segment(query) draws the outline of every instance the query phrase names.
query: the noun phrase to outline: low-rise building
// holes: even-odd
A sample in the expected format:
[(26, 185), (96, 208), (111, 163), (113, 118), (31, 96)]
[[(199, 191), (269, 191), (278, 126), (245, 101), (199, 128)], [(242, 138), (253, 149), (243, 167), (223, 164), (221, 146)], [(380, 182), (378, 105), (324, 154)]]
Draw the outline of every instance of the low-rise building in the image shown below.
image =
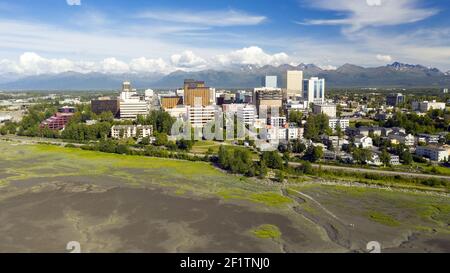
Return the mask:
[(279, 116), (277, 117), (273, 116), (268, 119), (270, 125), (274, 127), (284, 127), (287, 121), (286, 117)]
[(65, 107), (59, 108), (57, 113), (53, 116), (40, 123), (40, 128), (47, 128), (53, 130), (61, 130), (65, 128), (65, 127), (73, 116), (75, 111), (75, 108), (71, 107), (63, 106)]
[(445, 102), (438, 102), (435, 100), (431, 101), (415, 102), (412, 103), (412, 107), (414, 111), (419, 111), (423, 113), (425, 113), (433, 109), (433, 110), (437, 110), (437, 109), (441, 110), (445, 110), (446, 109), (446, 105)]
[(329, 119), (329, 126), (333, 131), (336, 130), (337, 126), (339, 125), (339, 126), (343, 132), (350, 126), (350, 120), (348, 119)]
[(398, 133), (393, 132), (388, 135), (388, 138), (393, 145), (403, 144), (406, 146), (407, 146), (411, 147), (415, 145), (415, 138), (414, 136), (410, 134)]
[(355, 145), (358, 147), (365, 149), (369, 149), (373, 147), (373, 142), (372, 138), (367, 136), (361, 135), (355, 137)]
[(111, 129), (111, 137), (115, 139), (132, 138), (144, 138), (149, 137), (153, 135), (153, 127), (150, 125), (114, 125)]
[(320, 104), (314, 104), (313, 109), (313, 113), (316, 114), (320, 114), (322, 113), (326, 115), (331, 118), (335, 118), (336, 116), (337, 111), (336, 110), (336, 106), (335, 104), (331, 104), (324, 103)]
[(400, 157), (396, 155), (392, 155), (391, 153), (390, 158), (390, 165), (395, 166), (402, 164), (400, 162)]
[(416, 155), (428, 158), (433, 161), (443, 162), (449, 158), (449, 151), (446, 149), (442, 147), (436, 146), (418, 146), (416, 150)]

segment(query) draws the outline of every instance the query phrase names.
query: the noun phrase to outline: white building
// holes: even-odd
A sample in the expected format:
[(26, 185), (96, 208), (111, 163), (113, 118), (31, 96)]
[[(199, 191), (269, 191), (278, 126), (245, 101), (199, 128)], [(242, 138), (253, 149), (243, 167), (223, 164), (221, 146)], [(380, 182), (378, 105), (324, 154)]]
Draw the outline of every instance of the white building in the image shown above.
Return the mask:
[(313, 113), (316, 114), (320, 114), (322, 113), (326, 115), (330, 118), (335, 118), (336, 116), (337, 111), (336, 110), (336, 105), (334, 104), (328, 104), (323, 103), (319, 104), (314, 104), (313, 109)]
[(336, 130), (337, 126), (339, 125), (343, 133), (350, 125), (350, 120), (348, 119), (329, 119), (329, 126), (333, 131)]
[(355, 137), (355, 145), (360, 148), (367, 149), (369, 149), (373, 147), (373, 142), (372, 138), (368, 137), (369, 136), (364, 136), (360, 135)]
[(186, 107), (188, 108), (187, 112), (188, 112), (189, 121), (193, 127), (198, 128), (202, 128), (209, 122), (214, 120), (217, 110), (215, 106), (190, 106)]
[(430, 160), (435, 161), (442, 162), (449, 158), (449, 154), (448, 150), (445, 149), (437, 146), (418, 146), (416, 150), (416, 154), (430, 159)]
[(287, 71), (287, 96), (293, 98), (297, 97), (301, 97), (303, 92), (303, 71)]
[(303, 83), (303, 98), (310, 103), (324, 103), (325, 99), (325, 79), (320, 79), (316, 77), (313, 77), (308, 80), (304, 80)]
[(431, 110), (431, 109), (435, 110), (439, 109), (440, 110), (445, 110), (446, 108), (446, 104), (443, 102), (436, 102), (436, 100), (432, 100), (434, 101), (413, 102), (412, 105), (413, 110), (423, 112), (421, 113), (425, 113)]
[(291, 141), (293, 140), (302, 139), (303, 137), (304, 132), (304, 128), (293, 126), (289, 126), (289, 128), (287, 128), (287, 140)]
[(240, 105), (237, 110), (237, 118), (238, 122), (243, 123), (246, 125), (250, 125), (254, 124), (255, 120), (257, 117), (256, 113), (256, 109), (254, 105)]
[(390, 158), (390, 165), (395, 166), (402, 164), (400, 162), (400, 157), (396, 155), (392, 155), (391, 153)]
[(399, 144), (403, 144), (406, 146), (410, 146), (410, 147), (415, 145), (415, 138), (414, 136), (410, 134), (400, 133), (392, 133), (388, 135), (388, 137), (391, 142), (391, 144), (397, 145)]
[(111, 129), (111, 137), (116, 139), (129, 138), (142, 138), (149, 137), (153, 135), (153, 127), (150, 125), (114, 125)]
[(164, 110), (172, 117), (178, 119), (187, 117), (188, 113), (188, 109), (186, 106), (182, 105), (178, 105), (178, 106), (173, 108), (167, 109)]
[(282, 117), (281, 116), (277, 117), (270, 117), (269, 121), (269, 125), (273, 126), (274, 127), (284, 127), (287, 121), (286, 117)]
[(122, 91), (120, 95), (120, 119), (136, 119), (138, 115), (144, 115), (144, 116), (148, 114), (148, 102), (144, 100), (139, 96), (135, 90), (131, 89), (131, 82), (124, 82), (123, 85)]

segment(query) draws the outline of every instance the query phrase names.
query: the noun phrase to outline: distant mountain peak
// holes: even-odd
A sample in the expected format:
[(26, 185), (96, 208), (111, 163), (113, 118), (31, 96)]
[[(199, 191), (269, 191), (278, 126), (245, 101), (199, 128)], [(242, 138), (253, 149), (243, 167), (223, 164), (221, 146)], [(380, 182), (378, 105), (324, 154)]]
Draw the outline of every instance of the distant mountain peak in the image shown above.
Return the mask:
[(417, 65), (411, 64), (407, 64), (398, 62), (395, 62), (386, 66), (397, 71), (404, 71), (409, 72), (414, 70), (418, 70), (427, 72), (442, 73), (439, 69), (431, 67), (426, 67), (422, 65), (416, 64)]

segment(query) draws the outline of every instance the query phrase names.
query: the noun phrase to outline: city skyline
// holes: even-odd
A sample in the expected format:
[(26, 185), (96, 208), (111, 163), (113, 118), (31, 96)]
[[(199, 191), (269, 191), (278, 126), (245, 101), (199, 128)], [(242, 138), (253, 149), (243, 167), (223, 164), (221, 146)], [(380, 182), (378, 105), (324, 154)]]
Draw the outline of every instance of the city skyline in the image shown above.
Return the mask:
[(450, 28), (446, 27), (449, 4), (440, 1), (406, 0), (361, 0), (339, 1), (321, 0), (317, 1), (303, 0), (272, 3), (268, 1), (195, 1), (184, 4), (173, 1), (135, 1), (128, 3), (121, 1), (82, 0), (34, 1), (22, 0), (18, 1), (1, 1), (0, 11), (0, 74), (16, 73), (23, 75), (31, 75), (71, 71), (112, 73), (149, 72), (168, 73), (178, 70), (192, 71), (210, 69), (222, 69), (240, 65), (271, 65), (313, 63), (325, 69), (333, 69), (346, 63), (364, 66), (381, 66), (396, 61), (435, 67), (445, 71), (450, 70)]

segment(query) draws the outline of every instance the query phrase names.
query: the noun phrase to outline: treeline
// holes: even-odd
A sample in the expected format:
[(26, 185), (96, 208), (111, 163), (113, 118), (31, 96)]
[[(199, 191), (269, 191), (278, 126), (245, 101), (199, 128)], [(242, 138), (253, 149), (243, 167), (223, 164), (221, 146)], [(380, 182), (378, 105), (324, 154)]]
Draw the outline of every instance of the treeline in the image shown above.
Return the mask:
[[(121, 154), (126, 155), (149, 156), (154, 157), (176, 159), (194, 161), (210, 161), (210, 157), (208, 156), (201, 157), (193, 155), (190, 155), (183, 151), (177, 150), (171, 151), (160, 147), (150, 146), (142, 146), (138, 145), (134, 146), (130, 146), (129, 144), (119, 141), (110, 139), (106, 139), (95, 143), (87, 144), (80, 147), (84, 150), (97, 151), (107, 153)], [(65, 147), (75, 147), (69, 144)]]
[(393, 117), (388, 119), (386, 122), (381, 122), (380, 125), (386, 127), (401, 127), (406, 129), (406, 132), (415, 135), (422, 133), (432, 134), (435, 133), (449, 131), (450, 129), (450, 115), (443, 110), (430, 110), (425, 116), (420, 116), (415, 113), (406, 113), (398, 112), (394, 113)]

